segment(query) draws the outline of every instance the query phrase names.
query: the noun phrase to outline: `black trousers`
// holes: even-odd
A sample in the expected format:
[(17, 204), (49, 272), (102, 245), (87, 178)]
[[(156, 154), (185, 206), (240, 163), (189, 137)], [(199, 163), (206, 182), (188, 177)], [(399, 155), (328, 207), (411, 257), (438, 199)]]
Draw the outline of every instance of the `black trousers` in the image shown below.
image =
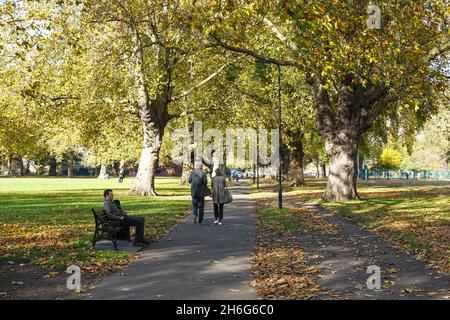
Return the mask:
[(215, 220), (217, 220), (222, 221), (223, 219), (224, 204), (223, 203), (219, 204), (218, 203), (214, 203), (214, 212)]
[(135, 241), (139, 241), (139, 242), (144, 240), (144, 227), (145, 219), (141, 217), (125, 216), (123, 220), (121, 221), (121, 225), (126, 226), (135, 226), (136, 228), (136, 234)]
[(192, 212), (193, 215), (198, 216), (198, 222), (201, 223), (202, 223), (204, 215), (204, 210), (205, 198), (203, 197), (193, 197), (192, 200), (193, 209)]

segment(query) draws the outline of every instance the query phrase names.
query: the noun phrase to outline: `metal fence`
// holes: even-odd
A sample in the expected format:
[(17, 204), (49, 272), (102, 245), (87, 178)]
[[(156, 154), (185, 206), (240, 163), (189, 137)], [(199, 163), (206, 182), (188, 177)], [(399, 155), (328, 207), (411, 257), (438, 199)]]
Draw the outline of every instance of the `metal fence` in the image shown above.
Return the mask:
[(446, 169), (440, 170), (397, 170), (373, 169), (369, 169), (365, 168), (359, 171), (359, 178), (364, 180), (375, 179), (422, 179), (435, 180), (450, 179), (450, 170)]

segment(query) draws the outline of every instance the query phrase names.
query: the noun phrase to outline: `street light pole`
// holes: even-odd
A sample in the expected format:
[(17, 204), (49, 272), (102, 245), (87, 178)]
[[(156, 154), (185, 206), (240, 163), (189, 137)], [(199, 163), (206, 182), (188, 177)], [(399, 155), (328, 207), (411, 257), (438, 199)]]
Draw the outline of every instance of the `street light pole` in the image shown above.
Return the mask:
[(282, 209), (282, 172), (281, 153), (281, 145), (282, 141), (281, 134), (281, 128), (282, 124), (281, 119), (281, 69), (279, 64), (277, 64), (278, 74), (278, 119), (279, 141), (279, 158), (278, 179), (278, 209)]

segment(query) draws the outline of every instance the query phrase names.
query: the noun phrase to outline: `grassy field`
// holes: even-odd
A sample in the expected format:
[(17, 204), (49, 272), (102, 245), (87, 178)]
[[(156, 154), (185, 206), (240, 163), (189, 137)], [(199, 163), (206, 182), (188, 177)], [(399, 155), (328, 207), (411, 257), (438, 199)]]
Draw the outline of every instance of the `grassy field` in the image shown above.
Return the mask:
[(156, 239), (165, 233), (184, 217), (190, 205), (188, 187), (179, 184), (177, 178), (156, 178), (156, 189), (161, 196), (154, 198), (135, 197), (127, 194), (133, 179), (127, 179), (120, 185), (117, 180), (103, 181), (91, 178), (77, 178), (73, 179), (57, 178), (0, 178), (0, 258), (12, 261), (30, 260), (34, 263), (53, 268), (64, 268), (71, 264), (75, 264), (87, 271), (103, 273), (127, 264), (134, 255), (130, 253), (101, 250), (93, 250), (89, 248), (92, 239), (94, 224), (91, 208), (101, 208), (103, 204), (103, 190), (108, 187), (114, 190), (116, 199), (120, 199), (124, 208), (132, 215), (140, 215), (146, 219), (146, 238)]
[[(292, 188), (285, 186), (285, 198), (297, 201), (314, 202), (357, 221), (364, 226), (384, 236), (394, 245), (428, 262), (446, 273), (450, 273), (450, 182), (441, 181), (371, 180), (359, 183), (358, 191), (362, 200), (339, 203), (331, 203), (321, 201), (326, 181), (312, 179), (307, 181), (307, 186)], [(256, 196), (263, 198), (276, 188), (273, 182), (267, 181), (262, 183), (261, 192)]]

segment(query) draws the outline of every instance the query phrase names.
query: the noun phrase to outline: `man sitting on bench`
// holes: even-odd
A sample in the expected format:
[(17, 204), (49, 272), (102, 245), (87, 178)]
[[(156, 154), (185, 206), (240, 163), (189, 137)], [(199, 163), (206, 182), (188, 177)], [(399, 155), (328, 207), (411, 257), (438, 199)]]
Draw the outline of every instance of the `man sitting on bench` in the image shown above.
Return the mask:
[(144, 239), (144, 218), (140, 217), (136, 217), (128, 216), (127, 212), (126, 212), (119, 207), (116, 202), (113, 201), (114, 196), (112, 189), (106, 189), (104, 192), (104, 209), (109, 220), (120, 221), (121, 226), (136, 226), (136, 234), (135, 239), (133, 245), (143, 247), (149, 245), (149, 242)]

